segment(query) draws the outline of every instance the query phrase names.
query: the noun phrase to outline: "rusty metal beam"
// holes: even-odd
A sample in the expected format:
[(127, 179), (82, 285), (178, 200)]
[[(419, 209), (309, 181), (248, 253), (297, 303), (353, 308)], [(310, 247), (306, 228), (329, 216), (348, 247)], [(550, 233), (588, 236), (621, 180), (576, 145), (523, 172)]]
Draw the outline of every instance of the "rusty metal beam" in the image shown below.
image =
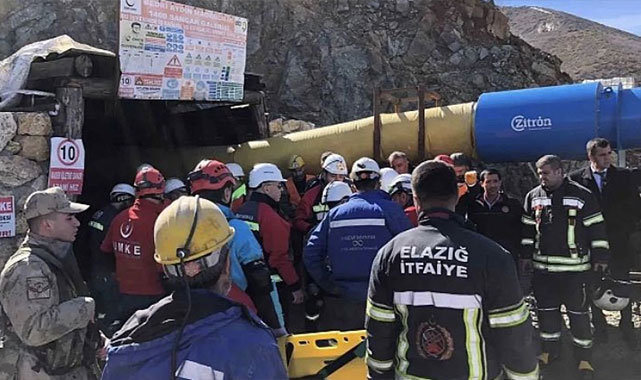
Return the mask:
[(373, 145), (373, 159), (380, 162), (381, 130), (380, 107), (381, 105), (381, 90), (379, 87), (375, 87), (373, 95), (373, 106), (374, 122)]
[(418, 107), (418, 156), (420, 161), (423, 161), (425, 156), (425, 135), (426, 131), (425, 118), (425, 94), (424, 90), (421, 85), (417, 87)]

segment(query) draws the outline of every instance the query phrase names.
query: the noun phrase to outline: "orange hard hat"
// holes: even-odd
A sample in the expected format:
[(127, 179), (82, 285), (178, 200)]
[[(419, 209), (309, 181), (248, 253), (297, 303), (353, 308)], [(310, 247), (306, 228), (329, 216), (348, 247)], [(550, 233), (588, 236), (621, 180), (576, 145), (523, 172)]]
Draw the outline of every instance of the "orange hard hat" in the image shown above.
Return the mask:
[(150, 166), (145, 166), (138, 171), (135, 178), (134, 185), (136, 189), (136, 196), (153, 195), (159, 195), (163, 194), (165, 184), (165, 180), (160, 171)]
[(222, 162), (214, 160), (202, 160), (194, 169), (193, 171), (188, 174), (187, 178), (190, 183), (192, 193), (196, 193), (202, 190), (218, 190), (223, 188), (226, 184), (230, 183), (234, 185), (236, 181), (233, 175), (227, 166)]

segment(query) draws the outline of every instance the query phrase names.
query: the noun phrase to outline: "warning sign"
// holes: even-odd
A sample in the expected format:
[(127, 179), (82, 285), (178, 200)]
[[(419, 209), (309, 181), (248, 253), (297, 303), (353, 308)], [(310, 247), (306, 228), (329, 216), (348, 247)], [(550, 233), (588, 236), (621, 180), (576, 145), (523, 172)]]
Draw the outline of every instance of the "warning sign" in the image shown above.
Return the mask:
[(173, 55), (173, 57), (169, 61), (166, 66), (164, 70), (164, 77), (169, 78), (173, 78), (180, 79), (183, 75), (183, 71), (181, 63), (177, 55)]
[(174, 67), (180, 67), (182, 66), (179, 59), (177, 55), (174, 55), (167, 64), (167, 66)]
[(51, 146), (50, 165), (48, 187), (57, 186), (62, 188), (67, 194), (74, 195), (81, 194), (83, 185), (85, 153), (83, 144), (81, 138), (76, 140), (57, 137), (51, 138)]
[(2, 196), (0, 199), (0, 238), (14, 237), (16, 235), (15, 210), (14, 196)]

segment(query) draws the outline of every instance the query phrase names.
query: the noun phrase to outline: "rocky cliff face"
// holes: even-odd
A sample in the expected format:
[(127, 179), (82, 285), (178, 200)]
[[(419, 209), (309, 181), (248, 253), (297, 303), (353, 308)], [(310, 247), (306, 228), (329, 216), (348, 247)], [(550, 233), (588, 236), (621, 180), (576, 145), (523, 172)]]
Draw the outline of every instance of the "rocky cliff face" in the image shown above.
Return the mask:
[[(422, 85), (440, 92), (448, 104), (473, 100), (482, 92), (570, 82), (570, 78), (559, 70), (560, 60), (530, 46), (509, 33), (508, 20), (493, 4), (478, 0), (215, 0), (185, 0), (180, 2), (245, 17), (250, 21), (247, 70), (265, 75), (271, 115), (308, 120), (320, 126), (371, 115), (373, 89), (378, 86), (388, 88)], [(0, 7), (0, 56), (6, 56), (27, 43), (66, 33), (79, 41), (115, 51), (117, 38), (117, 1), (89, 0), (4, 0)]]
[(509, 17), (511, 31), (532, 45), (555, 55), (563, 60), (562, 69), (567, 72), (576, 80), (621, 77), (631, 76), (635, 78), (637, 83), (641, 83), (641, 37), (563, 12), (537, 7), (504, 7), (500, 10)]

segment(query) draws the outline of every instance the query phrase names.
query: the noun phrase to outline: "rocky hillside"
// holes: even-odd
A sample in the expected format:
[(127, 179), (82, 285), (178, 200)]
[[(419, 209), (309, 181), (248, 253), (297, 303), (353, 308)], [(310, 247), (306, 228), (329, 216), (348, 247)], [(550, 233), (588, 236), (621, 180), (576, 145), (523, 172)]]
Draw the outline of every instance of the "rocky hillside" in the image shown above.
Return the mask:
[(563, 12), (537, 7), (502, 7), (501, 11), (509, 17), (510, 30), (530, 44), (558, 56), (562, 61), (562, 70), (568, 73), (576, 80), (630, 76), (635, 77), (637, 83), (641, 83), (641, 37)]
[[(320, 126), (371, 115), (373, 90), (377, 85), (386, 88), (422, 85), (440, 92), (447, 103), (475, 100), (481, 92), (569, 82), (570, 78), (559, 70), (559, 60), (510, 35), (507, 18), (490, 3), (478, 0), (186, 0), (181, 2), (246, 17), (250, 24), (247, 71), (265, 74), (272, 117), (282, 116), (310, 121)], [(0, 55), (5, 56), (27, 43), (67, 33), (76, 40), (112, 50), (116, 49), (117, 0), (3, 0), (0, 4)]]

